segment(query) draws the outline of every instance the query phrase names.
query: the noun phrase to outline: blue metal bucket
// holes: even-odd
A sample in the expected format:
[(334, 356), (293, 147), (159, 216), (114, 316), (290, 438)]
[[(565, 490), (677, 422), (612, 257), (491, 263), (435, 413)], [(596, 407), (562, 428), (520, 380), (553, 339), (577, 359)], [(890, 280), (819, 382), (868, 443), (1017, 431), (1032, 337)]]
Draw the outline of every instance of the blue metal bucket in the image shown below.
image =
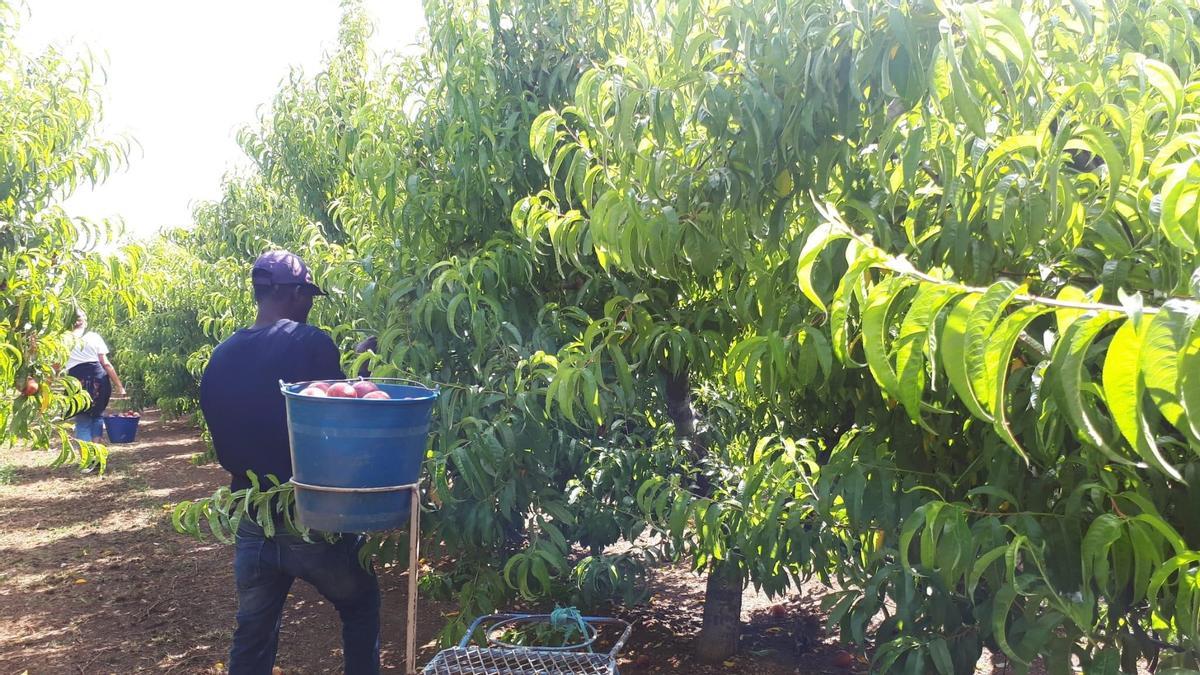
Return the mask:
[(427, 443), (431, 412), (439, 392), (424, 387), (373, 380), (380, 390), (387, 392), (391, 399), (362, 399), (302, 396), (298, 393), (311, 383), (280, 384), (286, 403), (298, 521), (307, 528), (326, 532), (364, 532), (394, 529), (408, 523), (411, 495), (406, 487), (418, 483)]

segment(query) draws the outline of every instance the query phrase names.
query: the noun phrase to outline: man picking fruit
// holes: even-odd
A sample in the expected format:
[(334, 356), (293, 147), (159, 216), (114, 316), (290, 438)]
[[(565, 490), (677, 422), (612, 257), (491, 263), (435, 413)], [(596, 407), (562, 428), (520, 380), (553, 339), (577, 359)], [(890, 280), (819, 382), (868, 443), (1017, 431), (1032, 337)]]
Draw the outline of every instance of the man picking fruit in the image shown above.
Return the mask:
[[(232, 475), (231, 490), (249, 488), (248, 470), (263, 478), (270, 473), (285, 482), (292, 474), (284, 399), (279, 388), (280, 381), (295, 382), (343, 378), (337, 347), (326, 333), (306, 323), (315, 296), (325, 295), (314, 283), (310, 271), (298, 257), (287, 251), (269, 251), (258, 258), (251, 272), (258, 313), (254, 326), (237, 331), (216, 348), (202, 377), (200, 402), (220, 464)], [(252, 519), (242, 519), (237, 533), (234, 571), (239, 603), (229, 662), (230, 675), (269, 675), (275, 662), (283, 607), (294, 579), (300, 578), (314, 585), (336, 608), (342, 620), (345, 674), (351, 675), (379, 673), (380, 594), (375, 573), (357, 562), (363, 538), (344, 534), (336, 543), (309, 542), (281, 531), (269, 539)]]

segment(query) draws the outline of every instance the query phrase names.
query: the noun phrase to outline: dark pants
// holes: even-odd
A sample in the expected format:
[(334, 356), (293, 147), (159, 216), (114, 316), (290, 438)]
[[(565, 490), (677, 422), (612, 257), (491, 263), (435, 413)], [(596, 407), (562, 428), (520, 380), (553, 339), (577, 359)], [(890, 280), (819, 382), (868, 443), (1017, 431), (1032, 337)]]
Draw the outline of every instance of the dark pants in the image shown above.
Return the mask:
[(112, 389), (107, 373), (98, 361), (76, 365), (67, 372), (79, 381), (82, 389), (88, 393), (92, 402), (88, 409), (79, 413), (74, 417), (76, 437), (77, 440), (99, 443), (103, 442), (103, 427), (102, 416), (110, 400)]
[(380, 646), (380, 592), (374, 571), (363, 568), (357, 560), (362, 538), (347, 534), (334, 544), (327, 544), (320, 540), (308, 543), (296, 537), (279, 534), (268, 540), (257, 524), (243, 520), (237, 533), (234, 569), (239, 602), (237, 624), (229, 659), (229, 675), (269, 675), (275, 662), (283, 607), (294, 578), (300, 578), (312, 584), (338, 610), (342, 623), (344, 671), (347, 675), (373, 675), (379, 672)]

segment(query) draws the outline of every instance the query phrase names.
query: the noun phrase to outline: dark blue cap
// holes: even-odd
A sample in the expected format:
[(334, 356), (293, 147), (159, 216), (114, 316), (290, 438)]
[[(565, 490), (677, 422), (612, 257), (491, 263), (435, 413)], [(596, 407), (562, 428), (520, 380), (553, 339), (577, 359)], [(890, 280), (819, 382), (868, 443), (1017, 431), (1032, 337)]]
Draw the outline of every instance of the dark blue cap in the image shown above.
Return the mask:
[(278, 285), (299, 285), (305, 287), (314, 295), (325, 295), (327, 294), (314, 284), (311, 272), (300, 258), (291, 252), (284, 250), (264, 252), (255, 262), (252, 269), (252, 283), (257, 286)]

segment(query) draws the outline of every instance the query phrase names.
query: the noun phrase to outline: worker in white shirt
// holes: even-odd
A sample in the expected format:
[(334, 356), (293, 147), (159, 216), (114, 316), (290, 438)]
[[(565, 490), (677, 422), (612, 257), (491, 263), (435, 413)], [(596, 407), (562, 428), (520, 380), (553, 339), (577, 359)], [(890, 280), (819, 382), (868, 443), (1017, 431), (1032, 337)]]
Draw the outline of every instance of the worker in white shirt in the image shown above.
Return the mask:
[(73, 332), (76, 338), (75, 344), (66, 365), (67, 373), (79, 380), (83, 389), (91, 396), (92, 404), (88, 409), (75, 415), (75, 438), (82, 441), (101, 442), (103, 433), (102, 415), (114, 391), (119, 396), (125, 396), (125, 390), (115, 369), (107, 357), (108, 347), (100, 335), (93, 331), (88, 331), (86, 315), (78, 310)]

